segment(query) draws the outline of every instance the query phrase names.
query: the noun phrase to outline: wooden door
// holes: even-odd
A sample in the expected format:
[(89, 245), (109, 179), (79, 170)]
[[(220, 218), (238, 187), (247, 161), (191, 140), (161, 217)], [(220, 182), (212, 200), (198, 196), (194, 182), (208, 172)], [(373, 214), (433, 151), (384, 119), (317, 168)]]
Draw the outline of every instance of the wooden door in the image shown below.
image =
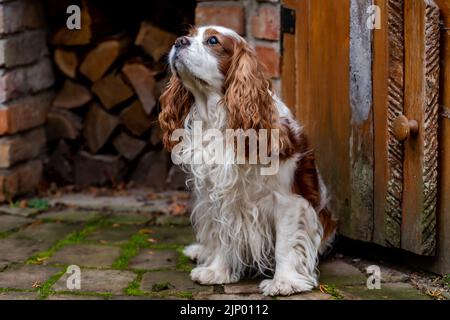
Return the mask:
[[(283, 6), (294, 10), (296, 15), (295, 34), (283, 34), (283, 61), (282, 66), (283, 98), (291, 105), (314, 145), (319, 167), (332, 196), (331, 208), (339, 216), (339, 232), (348, 237), (403, 249), (425, 255), (433, 255), (435, 248), (437, 177), (437, 126), (439, 62), (439, 10), (432, 0), (367, 0), (284, 0)], [(369, 15), (380, 13), (380, 29), (367, 28)], [(412, 124), (407, 138), (402, 137)], [(368, 9), (374, 3), (378, 9)], [(412, 120), (417, 122), (417, 134)]]

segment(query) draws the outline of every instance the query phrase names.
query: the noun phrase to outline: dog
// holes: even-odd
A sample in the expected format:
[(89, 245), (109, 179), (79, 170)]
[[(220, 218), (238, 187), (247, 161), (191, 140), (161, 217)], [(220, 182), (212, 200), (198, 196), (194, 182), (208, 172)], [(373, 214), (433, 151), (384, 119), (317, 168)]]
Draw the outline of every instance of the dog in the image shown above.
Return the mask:
[[(194, 135), (173, 135), (179, 130), (193, 134), (195, 123), (216, 133), (223, 133), (231, 129), (245, 132), (249, 130), (278, 132), (278, 148), (271, 150), (271, 157), (276, 153), (280, 162), (276, 174), (261, 175), (261, 164), (237, 163), (230, 160), (223, 163), (184, 161), (182, 167), (189, 175), (187, 182), (194, 195), (194, 202), (191, 218), (197, 242), (184, 248), (184, 254), (198, 263), (190, 274), (193, 281), (206, 285), (235, 283), (247, 274), (254, 273), (272, 277), (262, 281), (258, 287), (265, 296), (288, 295), (311, 290), (318, 285), (318, 272), (317, 268), (319, 255), (330, 247), (335, 234), (336, 222), (327, 206), (328, 198), (326, 188), (316, 167), (314, 154), (300, 125), (287, 107), (273, 92), (271, 83), (253, 48), (233, 30), (219, 26), (204, 26), (192, 29), (187, 36), (178, 37), (171, 49), (168, 58), (172, 75), (160, 99), (161, 109), (159, 120), (163, 133), (164, 146), (170, 151), (178, 150), (178, 158), (186, 160), (198, 149), (206, 150), (210, 160), (215, 157), (212, 151), (223, 139), (203, 139), (196, 144)], [(257, 147), (276, 145), (257, 136)], [(225, 160), (234, 159), (236, 153), (225, 151)], [(237, 151), (234, 143), (230, 150)], [(243, 149), (249, 150), (249, 142)]]

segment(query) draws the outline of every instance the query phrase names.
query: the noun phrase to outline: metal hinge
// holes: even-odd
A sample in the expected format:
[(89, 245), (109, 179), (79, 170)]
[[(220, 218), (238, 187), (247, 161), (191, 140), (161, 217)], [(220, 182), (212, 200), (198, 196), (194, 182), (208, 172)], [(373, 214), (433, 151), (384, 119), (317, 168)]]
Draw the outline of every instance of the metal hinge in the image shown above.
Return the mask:
[(295, 10), (281, 6), (281, 12), (280, 16), (281, 20), (281, 33), (286, 33), (295, 34), (296, 22), (296, 14)]

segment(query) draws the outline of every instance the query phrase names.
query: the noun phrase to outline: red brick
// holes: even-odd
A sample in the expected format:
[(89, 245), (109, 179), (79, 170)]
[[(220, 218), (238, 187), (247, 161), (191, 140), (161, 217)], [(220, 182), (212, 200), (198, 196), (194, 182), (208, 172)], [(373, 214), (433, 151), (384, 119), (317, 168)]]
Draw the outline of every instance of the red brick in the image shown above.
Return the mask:
[(255, 38), (269, 40), (279, 40), (280, 36), (280, 9), (278, 6), (270, 5), (262, 5), (257, 12), (252, 18), (252, 33)]
[(0, 138), (0, 168), (8, 168), (17, 163), (26, 160), (34, 158), (39, 155), (43, 148), (46, 140), (45, 135), (45, 131), (43, 127), (38, 128), (23, 134), (17, 134), (17, 135)]
[(24, 67), (15, 68), (4, 72), (0, 78), (0, 103), (26, 95), (46, 89), (52, 86), (54, 82), (54, 75), (50, 59), (46, 58), (33, 65)]
[(257, 55), (261, 62), (266, 68), (268, 76), (272, 78), (276, 78), (280, 76), (280, 55), (275, 48), (258, 45), (255, 48)]
[(41, 125), (46, 121), (47, 111), (53, 98), (53, 92), (46, 92), (40, 94), (15, 101), (16, 102), (0, 106), (0, 135), (7, 134), (12, 134), (20, 131), (25, 130)]
[(241, 35), (245, 35), (245, 25), (244, 8), (242, 5), (229, 2), (203, 2), (198, 4), (196, 10), (196, 24), (200, 26), (203, 25), (218, 25), (222, 26), (227, 27), (234, 30)]
[(42, 176), (42, 170), (43, 168), (42, 161), (38, 160), (35, 160), (16, 166), (13, 168), (0, 170), (0, 202), (11, 200), (15, 196), (20, 194), (24, 194), (32, 191), (36, 188), (41, 180)]
[[(20, 65), (29, 64), (38, 60), (45, 56), (48, 53), (46, 39), (46, 32), (43, 30), (37, 30), (35, 31), (29, 31), (10, 36), (0, 40), (0, 66), (4, 66), (8, 68)], [(24, 51), (24, 47), (28, 48)]]
[(0, 7), (0, 34), (4, 34), (15, 33), (22, 30), (29, 29), (34, 29), (43, 27), (45, 24), (45, 18), (43, 12), (41, 1), (31, 0), (20, 0), (18, 1), (14, 1), (2, 3)]

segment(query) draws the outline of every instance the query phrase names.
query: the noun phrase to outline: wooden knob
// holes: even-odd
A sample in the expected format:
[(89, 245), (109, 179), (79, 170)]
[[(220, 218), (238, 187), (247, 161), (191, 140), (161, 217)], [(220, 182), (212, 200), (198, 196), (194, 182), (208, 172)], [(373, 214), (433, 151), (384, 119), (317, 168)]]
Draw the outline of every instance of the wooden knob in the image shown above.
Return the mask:
[(418, 133), (419, 127), (418, 122), (415, 120), (410, 120), (406, 117), (404, 115), (400, 115), (395, 119), (394, 124), (394, 134), (396, 138), (400, 141), (403, 141), (407, 139), (410, 135), (414, 135)]

